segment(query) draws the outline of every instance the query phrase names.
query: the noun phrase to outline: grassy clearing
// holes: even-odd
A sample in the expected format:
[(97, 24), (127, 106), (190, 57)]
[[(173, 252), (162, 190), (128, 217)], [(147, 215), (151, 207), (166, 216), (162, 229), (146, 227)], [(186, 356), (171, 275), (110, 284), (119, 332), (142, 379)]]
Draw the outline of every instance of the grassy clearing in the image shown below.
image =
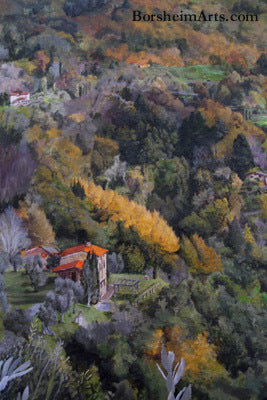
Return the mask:
[(4, 277), (6, 289), (6, 294), (9, 302), (13, 308), (19, 307), (22, 308), (27, 308), (37, 303), (43, 302), (46, 295), (49, 291), (54, 289), (54, 281), (56, 277), (54, 273), (50, 272), (48, 274), (48, 279), (47, 284), (43, 287), (37, 292), (34, 291), (30, 285), (30, 281), (24, 270), (20, 270), (16, 272), (8, 270), (4, 273)]
[[(75, 313), (73, 313), (73, 307), (71, 307), (69, 311), (65, 314), (64, 319), (64, 323), (58, 322), (58, 324), (49, 328), (55, 332), (55, 336), (44, 335), (47, 341), (48, 348), (53, 349), (60, 338), (62, 340), (66, 343), (71, 340), (74, 333), (78, 328), (80, 326), (74, 322), (77, 315), (80, 310), (82, 312), (82, 316), (86, 321), (87, 323), (91, 323), (96, 321), (100, 323), (109, 320), (109, 313), (105, 313), (98, 310), (93, 306), (89, 308), (86, 306), (81, 304), (77, 304)], [(57, 319), (60, 321), (60, 314)]]
[(252, 122), (259, 127), (263, 129), (263, 128), (267, 129), (267, 115), (259, 115), (257, 116), (253, 116), (252, 120), (251, 118), (251, 122)]
[(169, 69), (170, 71), (174, 76), (181, 77), (187, 80), (219, 81), (223, 79), (226, 75), (224, 71), (219, 67), (218, 66), (204, 65), (194, 65), (196, 66), (180, 67), (170, 67)]
[(1, 105), (0, 108), (0, 112), (4, 111), (8, 109), (15, 110), (17, 110), (17, 107), (9, 105)]
[(213, 65), (198, 65), (182, 67), (166, 67), (154, 65), (146, 69), (149, 75), (156, 76), (162, 73), (170, 73), (174, 78), (178, 78), (187, 81), (195, 80), (206, 81), (221, 81), (227, 75), (225, 71), (219, 66)]
[(133, 279), (138, 280), (140, 281), (139, 286), (139, 294), (135, 288), (134, 292), (134, 296), (132, 296), (132, 289), (129, 287), (125, 287), (121, 286), (120, 290), (115, 297), (112, 298), (113, 301), (129, 300), (131, 302), (135, 301), (138, 297), (142, 295), (145, 291), (159, 283), (161, 287), (167, 284), (161, 279), (160, 278), (156, 279), (151, 279), (147, 280), (145, 279), (143, 274), (112, 274), (110, 278), (109, 283), (114, 284), (119, 278), (126, 279)]
[[(29, 279), (24, 270), (20, 270), (16, 272), (10, 271), (5, 272), (4, 277), (6, 288), (6, 292), (9, 302), (14, 309), (18, 307), (23, 309), (28, 308), (37, 303), (43, 302), (48, 291), (53, 290), (54, 288), (54, 282), (56, 275), (52, 273), (48, 273), (48, 282), (45, 287), (41, 288), (39, 292), (34, 292), (30, 285)], [(87, 323), (91, 323), (95, 321), (103, 322), (109, 319), (109, 313), (105, 313), (98, 310), (93, 306), (89, 308), (85, 305), (81, 304), (77, 304), (75, 313), (73, 313), (73, 305), (64, 317), (64, 323), (58, 322), (56, 326), (51, 326), (51, 329), (55, 332), (55, 336), (45, 335), (48, 347), (48, 349), (53, 350), (59, 339), (63, 340), (65, 342), (72, 339), (71, 338), (78, 326), (74, 321), (80, 310)], [(1, 341), (4, 335), (4, 330), (2, 320), (3, 315), (0, 312), (0, 339)], [(39, 330), (41, 333), (41, 323), (39, 320)], [(58, 321), (60, 321), (60, 315), (58, 315)]]

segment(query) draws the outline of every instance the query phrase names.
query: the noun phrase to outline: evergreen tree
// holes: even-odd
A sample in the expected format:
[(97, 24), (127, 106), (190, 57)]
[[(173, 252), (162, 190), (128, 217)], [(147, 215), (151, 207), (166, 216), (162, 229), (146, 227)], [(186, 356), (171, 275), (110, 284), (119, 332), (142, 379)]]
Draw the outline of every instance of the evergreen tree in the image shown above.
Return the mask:
[(243, 134), (239, 134), (235, 140), (233, 144), (233, 147), (231, 163), (231, 168), (238, 174), (241, 179), (244, 179), (246, 174), (249, 170), (249, 169), (253, 168), (255, 164), (254, 163), (253, 156), (248, 143), (244, 135)]
[(136, 398), (133, 390), (129, 382), (126, 379), (114, 385), (116, 386), (115, 398), (122, 400), (133, 400)]
[(226, 240), (226, 244), (233, 249), (235, 253), (239, 253), (242, 251), (244, 244), (244, 239), (238, 219), (235, 217), (229, 227), (229, 231), (228, 236)]
[(258, 72), (264, 74), (266, 74), (267, 66), (267, 54), (263, 53), (262, 53), (260, 57), (258, 59), (256, 63)]
[(189, 117), (184, 120), (179, 130), (180, 142), (181, 147), (183, 155), (191, 159), (193, 155), (193, 150), (194, 146), (204, 145), (208, 143), (211, 139), (214, 140), (214, 134), (213, 130), (206, 125), (201, 113), (199, 111), (190, 114)]
[(93, 251), (92, 254), (88, 253), (88, 256), (84, 263), (82, 273), (82, 277), (81, 282), (84, 289), (84, 291), (87, 297), (87, 304), (89, 308), (91, 302), (95, 304), (98, 302), (99, 298), (99, 281), (98, 266), (98, 262), (96, 254)]
[(73, 193), (74, 193), (75, 196), (83, 200), (85, 197), (85, 193), (83, 188), (80, 183), (81, 182), (75, 182), (72, 186), (71, 188)]
[(123, 5), (122, 3), (122, 8), (127, 9), (131, 8), (131, 4), (130, 4), (129, 0), (124, 0)]
[(245, 288), (250, 285), (257, 279), (257, 273), (255, 269), (255, 265), (254, 262), (249, 254), (250, 250), (249, 245), (245, 250), (244, 254), (238, 255), (234, 258), (233, 267), (232, 271), (229, 271), (228, 273), (233, 281), (239, 285), (243, 288)]

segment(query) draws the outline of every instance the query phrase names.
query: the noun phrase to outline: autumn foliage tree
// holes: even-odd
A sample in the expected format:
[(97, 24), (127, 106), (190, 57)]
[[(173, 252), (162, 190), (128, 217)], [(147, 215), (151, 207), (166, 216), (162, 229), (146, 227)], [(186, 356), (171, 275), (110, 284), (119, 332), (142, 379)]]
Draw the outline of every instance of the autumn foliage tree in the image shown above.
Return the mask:
[(27, 218), (26, 220), (28, 228), (29, 235), (32, 241), (32, 245), (41, 245), (54, 246), (56, 241), (55, 238), (55, 234), (51, 225), (49, 221), (46, 216), (45, 212), (41, 209), (37, 203), (34, 203), (26, 210), (27, 214)]
[(198, 235), (194, 234), (190, 239), (184, 235), (183, 235), (181, 243), (181, 249), (180, 253), (190, 268), (190, 272), (193, 274), (209, 274), (213, 272), (218, 272), (222, 271), (222, 263), (220, 258), (217, 254), (215, 250), (210, 247), (206, 245), (205, 241)]
[(42, 74), (44, 74), (46, 70), (47, 65), (50, 61), (50, 59), (47, 55), (43, 50), (39, 50), (41, 51), (37, 51), (36, 56), (35, 55), (36, 59), (37, 71)]
[(186, 367), (185, 368), (187, 377), (194, 386), (194, 383), (201, 383), (205, 385), (211, 384), (214, 379), (224, 376), (227, 374), (224, 368), (217, 360), (217, 350), (215, 345), (208, 342), (208, 335), (205, 331), (197, 335), (195, 339), (186, 339), (184, 330), (177, 325), (172, 328), (167, 327), (163, 330), (159, 329), (155, 331), (148, 346), (147, 355), (154, 360), (160, 360), (160, 356), (162, 345), (165, 344), (167, 350), (174, 352), (176, 359), (184, 358)]
[[(202, 103), (202, 105), (199, 110), (205, 122), (209, 129), (219, 135), (215, 144), (214, 141), (212, 147), (213, 154), (216, 159), (225, 156), (226, 158), (230, 158), (232, 154), (233, 146), (235, 139), (240, 135), (261, 140), (264, 140), (264, 133), (261, 129), (250, 122), (243, 119), (241, 113), (232, 111), (230, 107), (226, 107), (218, 102), (211, 99), (205, 99)], [(249, 155), (248, 161), (244, 159), (245, 164), (247, 167), (247, 162), (251, 163), (251, 157), (247, 148), (244, 138), (238, 140), (237, 145), (242, 147), (241, 149), (242, 157), (244, 153)], [(239, 166), (239, 159), (237, 153), (237, 163), (235, 158), (233, 161), (235, 165)], [(238, 144), (239, 141), (243, 143)]]
[(92, 202), (95, 207), (103, 212), (106, 219), (110, 218), (114, 221), (123, 221), (126, 228), (136, 227), (137, 230), (141, 238), (152, 244), (158, 245), (163, 252), (173, 253), (178, 251), (179, 247), (179, 240), (171, 228), (161, 216), (156, 211), (152, 212), (148, 211), (145, 207), (135, 202), (128, 199), (112, 190), (105, 190), (91, 182), (89, 184), (84, 180), (80, 178), (79, 181), (84, 190), (88, 200)]

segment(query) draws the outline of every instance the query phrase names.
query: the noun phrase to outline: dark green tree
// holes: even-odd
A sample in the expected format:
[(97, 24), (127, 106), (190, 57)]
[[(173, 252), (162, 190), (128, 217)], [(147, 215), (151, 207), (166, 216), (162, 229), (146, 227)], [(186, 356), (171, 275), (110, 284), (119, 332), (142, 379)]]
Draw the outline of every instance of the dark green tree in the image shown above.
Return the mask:
[(136, 398), (133, 389), (129, 383), (129, 381), (125, 379), (117, 384), (116, 385), (116, 390), (115, 397), (116, 399), (125, 400), (133, 400)]
[(127, 9), (129, 9), (131, 6), (130, 2), (128, 1), (130, 0), (124, 0), (124, 1), (121, 7)]
[(243, 134), (239, 134), (235, 140), (233, 144), (233, 148), (231, 162), (231, 168), (238, 174), (241, 179), (244, 179), (249, 169), (253, 168), (255, 164), (254, 163), (253, 156), (248, 143), (244, 135)]
[(168, 196), (174, 197), (178, 192), (180, 199), (183, 195), (186, 201), (186, 196), (188, 191), (188, 187), (189, 173), (190, 173), (188, 164), (184, 157), (178, 158), (177, 157), (172, 159), (166, 159), (160, 160), (157, 164), (157, 168), (155, 174), (155, 187), (154, 191), (162, 198), (166, 198)]
[(239, 253), (243, 250), (244, 246), (244, 239), (238, 219), (235, 217), (231, 224), (229, 226), (229, 231), (228, 235), (226, 239), (226, 244), (233, 249), (235, 253)]
[(94, 364), (90, 369), (87, 370), (82, 372), (79, 377), (78, 384), (79, 382), (78, 387), (79, 399), (85, 398), (93, 400), (103, 400), (104, 396), (104, 394), (102, 390), (98, 369)]
[(267, 67), (267, 55), (266, 53), (262, 53), (260, 57), (258, 59), (256, 63), (258, 71), (258, 72), (263, 74), (266, 75)]
[(85, 294), (87, 298), (87, 304), (89, 308), (91, 303), (95, 304), (98, 302), (99, 298), (99, 281), (98, 266), (98, 262), (96, 254), (93, 251), (92, 254), (88, 253), (88, 256), (83, 265), (81, 282), (84, 289)]
[(82, 200), (85, 198), (85, 193), (83, 188), (79, 182), (75, 182), (72, 186), (71, 188), (73, 193), (74, 193), (74, 195), (78, 197)]
[(190, 168), (188, 163), (184, 157), (180, 158), (176, 157), (172, 159), (165, 159), (159, 160), (156, 165), (155, 176), (155, 186), (153, 192), (148, 199), (147, 206), (151, 209), (155, 209), (159, 211), (171, 226), (176, 226), (181, 218), (186, 215), (189, 203), (190, 175)]
[(1, 93), (0, 96), (0, 106), (10, 105), (9, 104), (9, 93), (5, 92), (3, 93)]
[[(254, 262), (251, 257), (249, 253), (250, 249), (249, 250), (249, 246), (246, 246), (245, 253), (244, 255), (238, 255), (234, 258), (234, 262), (233, 267), (231, 279), (242, 287), (245, 288), (253, 283), (257, 278), (257, 273), (254, 266)], [(230, 272), (229, 275), (231, 274)]]
[(214, 131), (206, 125), (204, 119), (199, 111), (192, 113), (184, 120), (179, 130), (180, 142), (180, 146), (183, 155), (191, 159), (193, 155), (193, 150), (194, 146), (205, 145), (212, 139), (214, 139)]

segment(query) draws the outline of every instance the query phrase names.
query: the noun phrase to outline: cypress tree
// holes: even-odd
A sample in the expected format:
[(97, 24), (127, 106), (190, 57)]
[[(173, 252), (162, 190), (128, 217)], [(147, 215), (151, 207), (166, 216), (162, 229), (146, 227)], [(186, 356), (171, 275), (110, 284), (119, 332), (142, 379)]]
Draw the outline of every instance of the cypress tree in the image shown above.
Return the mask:
[(85, 261), (83, 265), (82, 276), (81, 282), (84, 289), (84, 291), (87, 297), (87, 304), (89, 308), (91, 301), (94, 305), (98, 302), (99, 298), (99, 281), (98, 266), (98, 262), (96, 254), (93, 252), (92, 254), (88, 253), (87, 259)]
[(235, 217), (231, 224), (229, 226), (229, 231), (228, 236), (226, 241), (227, 243), (226, 244), (233, 249), (235, 253), (239, 253), (243, 250), (244, 246), (244, 239), (239, 222), (237, 218)]
[(231, 168), (238, 174), (241, 179), (245, 179), (246, 173), (255, 166), (253, 156), (248, 143), (244, 135), (243, 134), (239, 134), (235, 140), (233, 144), (232, 158), (231, 161)]

